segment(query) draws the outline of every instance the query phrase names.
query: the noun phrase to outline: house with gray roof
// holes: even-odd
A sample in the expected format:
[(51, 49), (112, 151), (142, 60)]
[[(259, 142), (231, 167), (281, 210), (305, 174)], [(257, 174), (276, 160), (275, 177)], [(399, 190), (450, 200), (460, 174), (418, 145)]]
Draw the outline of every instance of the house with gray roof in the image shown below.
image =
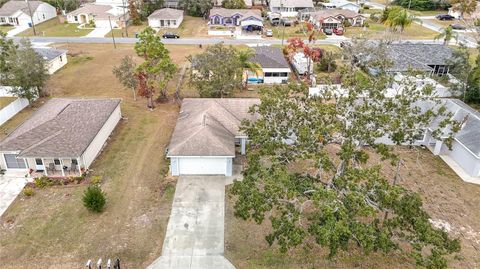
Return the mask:
[(271, 13), (277, 14), (283, 17), (298, 17), (299, 12), (314, 11), (314, 5), (312, 0), (269, 0), (269, 9)]
[(274, 47), (268, 46), (253, 47), (255, 53), (250, 60), (250, 61), (258, 64), (261, 68), (261, 70), (257, 70), (254, 73), (253, 70), (245, 70), (247, 78), (247, 83), (252, 84), (280, 84), (287, 83), (289, 77), (291, 72), (290, 66), (285, 57), (281, 48)]
[[(439, 128), (442, 119), (440, 118), (433, 120), (430, 126), (427, 130), (421, 143), (431, 150), (433, 154), (438, 155), (449, 164), (456, 173), (463, 179), (475, 183), (480, 184), (480, 113), (463, 102), (457, 99), (442, 99), (441, 103), (451, 114), (453, 120), (463, 123), (460, 130), (455, 134), (451, 149), (442, 141), (436, 139), (432, 136), (432, 132)], [(447, 137), (450, 130), (448, 126), (442, 130), (445, 137)], [(423, 107), (432, 106), (432, 104), (424, 104)]]
[(45, 60), (46, 68), (49, 74), (53, 74), (61, 68), (67, 64), (67, 50), (64, 50), (47, 47), (33, 47), (34, 51), (38, 54)]
[(87, 99), (65, 98), (55, 98), (49, 100), (21, 125), (0, 142), (0, 168), (9, 172), (24, 173), (28, 176), (42, 175), (51, 176), (69, 176), (80, 175), (88, 170), (92, 163), (102, 150), (108, 139), (121, 118), (120, 99)]
[(183, 10), (168, 8), (163, 8), (158, 10), (157, 10), (151, 14), (148, 18), (148, 25), (153, 28), (178, 28), (182, 22), (183, 20)]
[(119, 6), (115, 6), (105, 5), (98, 4), (86, 3), (79, 8), (66, 14), (68, 24), (69, 23), (78, 24), (87, 26), (93, 23), (95, 28), (121, 28), (125, 27), (125, 23), (129, 21), (129, 11)]
[(12, 0), (5, 3), (0, 9), (0, 25), (25, 26), (32, 27), (32, 23), (37, 24), (56, 17), (57, 15), (55, 7), (45, 2), (39, 1), (28, 1), (28, 2), (20, 0)]
[(453, 54), (453, 49), (440, 44), (424, 44), (402, 43), (393, 43), (385, 45), (387, 56), (391, 61), (393, 65), (386, 70), (391, 73), (405, 73), (412, 69), (418, 71), (422, 71), (428, 74), (434, 75), (441, 75), (448, 74), (449, 70), (449, 62)]
[(249, 113), (249, 108), (254, 105), (260, 103), (259, 99), (247, 98), (224, 98), (220, 99), (212, 98), (185, 98), (182, 103), (181, 109), (172, 136), (170, 143), (167, 149), (167, 156), (170, 160), (170, 173), (175, 176), (180, 175), (219, 175), (232, 176), (233, 162), (237, 155), (243, 155), (245, 152), (247, 137), (239, 128), (243, 119), (255, 120), (255, 116)]

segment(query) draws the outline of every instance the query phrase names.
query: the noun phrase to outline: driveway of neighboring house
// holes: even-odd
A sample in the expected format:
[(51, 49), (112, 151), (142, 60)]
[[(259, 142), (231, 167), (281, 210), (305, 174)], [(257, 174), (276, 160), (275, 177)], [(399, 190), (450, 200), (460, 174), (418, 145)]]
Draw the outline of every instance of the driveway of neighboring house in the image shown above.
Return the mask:
[(177, 184), (171, 213), (163, 246), (162, 255), (146, 269), (205, 269), (209, 268), (228, 269), (236, 268), (223, 256), (224, 250), (225, 184), (228, 178), (221, 176), (181, 176)]
[(7, 37), (12, 37), (30, 28), (27, 26), (17, 26), (15, 27), (11, 30), (7, 32)]
[(86, 35), (85, 37), (105, 37), (105, 35), (109, 33), (112, 30), (109, 28), (95, 28), (95, 29)]
[(17, 196), (22, 190), (27, 183), (27, 178), (23, 177), (20, 175), (2, 175), (0, 178), (0, 217), (4, 213)]

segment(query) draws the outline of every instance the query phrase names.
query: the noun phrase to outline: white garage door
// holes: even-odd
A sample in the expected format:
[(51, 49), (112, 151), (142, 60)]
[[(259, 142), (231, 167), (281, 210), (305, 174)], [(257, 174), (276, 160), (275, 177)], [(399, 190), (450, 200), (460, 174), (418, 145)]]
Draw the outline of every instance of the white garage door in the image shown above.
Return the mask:
[(180, 175), (224, 175), (226, 172), (227, 162), (227, 158), (179, 158), (178, 166)]

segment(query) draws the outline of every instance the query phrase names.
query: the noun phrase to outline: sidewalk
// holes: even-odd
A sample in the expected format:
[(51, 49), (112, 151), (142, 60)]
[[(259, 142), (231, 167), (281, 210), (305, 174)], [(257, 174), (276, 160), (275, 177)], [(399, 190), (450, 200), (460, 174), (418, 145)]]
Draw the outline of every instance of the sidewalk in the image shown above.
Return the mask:
[(27, 26), (17, 26), (11, 30), (7, 32), (7, 37), (12, 37), (30, 28)]

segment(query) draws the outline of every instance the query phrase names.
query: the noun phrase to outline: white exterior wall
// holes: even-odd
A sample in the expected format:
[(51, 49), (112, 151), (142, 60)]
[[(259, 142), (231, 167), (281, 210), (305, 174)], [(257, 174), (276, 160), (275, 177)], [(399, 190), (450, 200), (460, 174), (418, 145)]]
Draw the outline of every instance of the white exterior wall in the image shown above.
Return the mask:
[[(288, 80), (289, 77), (287, 76), (290, 74), (291, 70), (288, 68), (262, 68), (262, 69), (264, 73), (264, 84), (279, 84), (283, 83), (284, 80)], [(268, 72), (280, 72), (289, 74), (286, 76), (288, 77), (265, 77), (265, 73)]]
[(56, 17), (57, 16), (55, 7), (54, 7), (47, 3), (42, 3), (44, 4), (40, 4), (36, 10), (32, 10), (33, 14), (31, 19), (29, 15), (29, 14), (20, 11), (14, 16), (18, 18), (18, 25), (21, 26), (27, 26), (31, 24), (32, 18), (34, 23), (36, 25), (40, 23), (51, 19)]
[(57, 57), (51, 61), (47, 64), (48, 73), (51, 74), (53, 74), (58, 70), (67, 64), (67, 58), (66, 51), (65, 53)]
[(170, 158), (170, 172), (172, 176), (187, 175), (213, 175), (211, 174), (219, 175), (232, 176), (232, 163), (233, 157), (217, 156), (174, 156)]
[(471, 176), (474, 177), (480, 176), (480, 159), (475, 157), (474, 155), (461, 144), (457, 141), (453, 141), (452, 148), (450, 151), (446, 145), (443, 145), (440, 154), (449, 156)]
[(23, 98), (18, 98), (12, 102), (2, 109), (0, 111), (0, 125), (4, 124), (7, 121), (14, 116), (19, 112), (29, 105), (29, 101), (27, 99)]
[(116, 126), (121, 118), (121, 114), (120, 103), (117, 108), (112, 113), (109, 118), (93, 140), (82, 155), (81, 158), (81, 162), (79, 165), (86, 169), (88, 169), (94, 160), (101, 151), (105, 143)]
[[(164, 19), (164, 26), (161, 26), (160, 19), (154, 18), (150, 19), (149, 17), (148, 21), (148, 25), (153, 28), (172, 28), (174, 29), (179, 27), (183, 20), (183, 16), (181, 16), (181, 17), (175, 20), (168, 20), (170, 21), (170, 25), (167, 26), (166, 22), (165, 24), (166, 19), (165, 21)], [(172, 21), (176, 21), (174, 25)]]
[(96, 0), (95, 3), (97, 5), (103, 5), (120, 6), (128, 6), (128, 0)]
[(345, 5), (344, 5), (340, 7), (341, 9), (354, 11), (354, 12), (358, 13), (360, 9), (360, 7), (356, 5), (350, 3)]

